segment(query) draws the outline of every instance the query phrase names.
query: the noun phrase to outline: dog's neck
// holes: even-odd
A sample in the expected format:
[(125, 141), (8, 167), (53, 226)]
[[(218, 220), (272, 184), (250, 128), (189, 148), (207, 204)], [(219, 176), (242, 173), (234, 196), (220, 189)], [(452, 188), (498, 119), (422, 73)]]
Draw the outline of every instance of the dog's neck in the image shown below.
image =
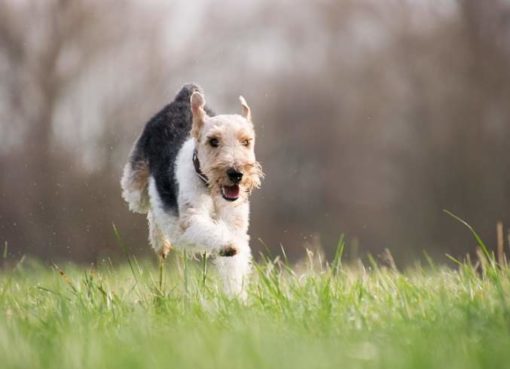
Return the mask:
[(193, 156), (192, 158), (195, 171), (197, 175), (200, 179), (205, 185), (208, 185), (208, 177), (201, 171), (200, 164), (198, 157), (197, 149), (195, 148), (193, 152)]

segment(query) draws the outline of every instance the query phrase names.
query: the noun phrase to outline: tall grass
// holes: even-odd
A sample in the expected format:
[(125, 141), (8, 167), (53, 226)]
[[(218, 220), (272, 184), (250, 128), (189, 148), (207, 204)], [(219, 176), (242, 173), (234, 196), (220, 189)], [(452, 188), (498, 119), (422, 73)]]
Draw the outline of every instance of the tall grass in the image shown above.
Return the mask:
[(230, 300), (219, 291), (214, 274), (209, 272), (202, 261), (185, 260), (179, 253), (166, 266), (164, 280), (160, 281), (158, 267), (131, 259), (127, 265), (114, 267), (107, 263), (93, 269), (76, 267), (71, 265), (48, 267), (27, 262), (3, 271), (0, 277), (0, 368), (293, 368), (502, 368), (510, 366), (510, 316), (509, 311), (510, 271), (506, 265), (499, 266), (482, 253), (476, 262), (459, 261), (456, 270), (431, 264), (426, 267), (416, 266), (403, 272), (377, 265), (347, 265), (342, 262), (343, 246), (341, 241), (337, 253), (330, 265), (310, 254), (310, 260), (299, 268), (291, 268), (285, 258), (263, 259), (255, 265), (247, 302)]

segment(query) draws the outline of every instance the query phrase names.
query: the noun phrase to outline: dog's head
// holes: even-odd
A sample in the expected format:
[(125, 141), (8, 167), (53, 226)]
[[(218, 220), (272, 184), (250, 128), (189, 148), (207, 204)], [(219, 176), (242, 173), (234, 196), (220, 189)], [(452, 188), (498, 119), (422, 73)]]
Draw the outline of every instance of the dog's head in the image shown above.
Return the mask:
[(210, 189), (213, 195), (220, 196), (227, 201), (233, 201), (247, 199), (252, 190), (259, 187), (262, 175), (261, 165), (256, 161), (254, 150), (255, 142), (255, 136), (250, 109), (244, 98), (240, 96), (241, 108), (241, 114), (208, 116), (205, 111), (205, 97), (199, 92), (194, 92), (191, 97), (191, 106), (193, 121), (191, 133), (196, 143), (196, 149), (201, 171), (207, 176)]

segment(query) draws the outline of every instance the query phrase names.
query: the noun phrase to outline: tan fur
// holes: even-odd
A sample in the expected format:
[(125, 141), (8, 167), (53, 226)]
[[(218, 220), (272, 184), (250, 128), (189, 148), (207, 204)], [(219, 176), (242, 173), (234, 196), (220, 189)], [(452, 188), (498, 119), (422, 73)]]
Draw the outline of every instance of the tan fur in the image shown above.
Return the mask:
[(135, 164), (132, 173), (130, 180), (132, 187), (138, 190), (142, 191), (146, 191), (148, 184), (148, 180), (150, 173), (148, 163), (145, 161), (140, 161)]
[[(209, 118), (203, 109), (205, 105), (205, 99), (199, 92), (195, 92), (191, 98), (193, 118), (192, 134), (197, 142), (197, 150), (202, 170), (209, 179), (209, 185), (214, 196), (220, 196), (221, 186), (228, 186), (232, 184), (226, 173), (229, 168), (234, 168), (243, 173), (243, 178), (240, 184), (241, 198), (245, 198), (256, 188), (260, 187), (263, 174), (260, 164), (255, 159), (254, 147), (255, 143), (255, 134), (251, 117), (251, 111), (245, 99), (240, 96), (242, 115), (221, 115)], [(219, 141), (219, 147), (212, 147), (209, 142), (213, 138)]]
[(199, 139), (200, 132), (204, 124), (204, 120), (206, 116), (205, 109), (204, 111), (205, 103), (205, 99), (202, 94), (198, 92), (194, 92), (191, 97), (191, 107), (193, 118), (191, 134), (195, 139)]
[(240, 96), (239, 99), (241, 104), (242, 112), (242, 116), (249, 121), (251, 121), (251, 110), (243, 96)]
[[(253, 124), (251, 120), (251, 111), (245, 99), (241, 99), (242, 115), (221, 115), (210, 117), (203, 111), (205, 100), (203, 96), (192, 97), (193, 126), (192, 130), (201, 170), (207, 176), (210, 193), (213, 199), (214, 211), (211, 215), (212, 219), (221, 219), (231, 225), (239, 232), (247, 234), (249, 222), (247, 215), (242, 212), (232, 211), (232, 207), (244, 207), (253, 189), (260, 187), (263, 174), (261, 166), (256, 160), (254, 151), (255, 141), (255, 134)], [(243, 174), (242, 180), (238, 184), (240, 189), (239, 198), (233, 202), (225, 201), (221, 193), (222, 187), (235, 185), (228, 176), (227, 171), (232, 168)], [(184, 206), (180, 216), (180, 228), (186, 230), (189, 226), (189, 218), (193, 217), (193, 208)], [(217, 147), (210, 144), (211, 139), (217, 140)], [(235, 250), (238, 245), (231, 245)]]
[[(146, 213), (149, 207), (148, 184), (150, 173), (148, 163), (145, 161), (140, 161), (126, 164), (121, 181), (121, 186), (123, 190), (123, 195), (126, 200), (130, 204), (130, 208), (134, 211), (142, 213)], [(131, 196), (134, 194), (138, 194), (135, 196)]]

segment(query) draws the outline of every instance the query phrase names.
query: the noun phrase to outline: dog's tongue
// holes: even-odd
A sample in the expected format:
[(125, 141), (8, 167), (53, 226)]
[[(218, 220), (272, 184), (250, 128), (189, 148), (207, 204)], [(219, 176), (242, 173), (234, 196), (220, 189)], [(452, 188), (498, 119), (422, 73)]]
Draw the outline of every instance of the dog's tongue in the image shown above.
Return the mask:
[(224, 186), (224, 196), (230, 199), (237, 199), (239, 196), (239, 191), (240, 193), (239, 187), (238, 185), (235, 185), (231, 186)]

